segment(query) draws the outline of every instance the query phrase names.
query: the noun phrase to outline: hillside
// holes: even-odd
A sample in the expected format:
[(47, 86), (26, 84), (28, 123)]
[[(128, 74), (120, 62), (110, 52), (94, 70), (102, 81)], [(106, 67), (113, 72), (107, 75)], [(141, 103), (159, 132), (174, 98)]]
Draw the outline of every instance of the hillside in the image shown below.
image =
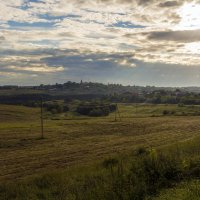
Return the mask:
[(85, 82), (78, 83), (74, 82), (69, 82), (62, 84), (49, 85), (31, 86), (27, 87), (25, 86), (21, 87), (17, 86), (4, 86), (0, 87), (0, 103), (3, 104), (24, 105), (29, 106), (33, 106), (33, 104), (40, 102), (41, 98), (45, 101), (63, 100), (66, 102), (71, 102), (75, 100), (86, 101), (99, 101), (125, 103), (141, 103), (164, 104), (185, 104), (187, 105), (200, 104), (200, 97), (199, 88), (194, 87), (182, 88), (168, 88), (145, 86), (147, 87), (135, 86), (125, 86), (118, 84), (108, 84)]

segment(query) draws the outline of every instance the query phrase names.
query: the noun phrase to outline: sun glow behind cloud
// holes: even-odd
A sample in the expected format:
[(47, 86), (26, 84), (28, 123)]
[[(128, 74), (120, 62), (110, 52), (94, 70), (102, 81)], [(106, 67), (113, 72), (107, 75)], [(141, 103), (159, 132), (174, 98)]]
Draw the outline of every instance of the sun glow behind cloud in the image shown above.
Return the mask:
[[(182, 30), (199, 30), (200, 28), (200, 4), (193, 1), (194, 2), (186, 3), (178, 10), (179, 15), (180, 13), (181, 20), (179, 24), (177, 29)], [(198, 42), (193, 42), (185, 44), (185, 51), (183, 51), (187, 54), (194, 55), (200, 55), (200, 42), (196, 41)], [(193, 37), (193, 34), (191, 34), (191, 37)], [(199, 61), (197, 59), (197, 65)], [(195, 61), (195, 58), (194, 59)]]
[(194, 43), (190, 43), (185, 45), (185, 48), (187, 52), (194, 54), (199, 54), (200, 56), (200, 42), (196, 42)]
[(194, 3), (196, 2), (193, 2), (189, 3), (185, 3), (178, 11), (179, 15), (180, 13), (181, 20), (178, 26), (179, 28), (184, 30), (187, 29), (200, 29), (200, 4)]

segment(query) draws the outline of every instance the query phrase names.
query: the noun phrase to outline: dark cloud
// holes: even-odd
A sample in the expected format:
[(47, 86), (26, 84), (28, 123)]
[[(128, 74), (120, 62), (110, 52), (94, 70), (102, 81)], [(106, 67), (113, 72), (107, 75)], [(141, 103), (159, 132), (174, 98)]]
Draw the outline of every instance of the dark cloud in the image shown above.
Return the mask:
[[(9, 68), (9, 66), (14, 66), (21, 67), (23, 73), (23, 67), (34, 66), (46, 65), (50, 67), (58, 66), (62, 66), (67, 69), (67, 73), (70, 73), (71, 75), (76, 74), (77, 76), (81, 76), (81, 74), (101, 74), (108, 75), (108, 71), (112, 76), (113, 71), (119, 69), (122, 61), (126, 60), (127, 67), (135, 62), (132, 54), (128, 53), (114, 53), (110, 54), (104, 53), (80, 52), (77, 50), (62, 50), (56, 49), (52, 50), (46, 49), (41, 50), (37, 50), (27, 51), (24, 55), (24, 51), (16, 51), (12, 50), (10, 51), (6, 51), (2, 55), (0, 50), (0, 57), (15, 56), (19, 56), (18, 60), (12, 60), (12, 57), (6, 61), (0, 63), (0, 69), (4, 71), (10, 72), (17, 71)], [(21, 56), (28, 56), (29, 60), (20, 59)], [(42, 55), (42, 58), (40, 58), (40, 55)], [(31, 59), (32, 56), (35, 59)], [(37, 56), (39, 56), (38, 59), (37, 60)]]
[(114, 53), (110, 54), (104, 53), (96, 53), (88, 52), (82, 53), (77, 51), (77, 53), (75, 54), (68, 54), (67, 50), (66, 53), (59, 56), (60, 53), (56, 53), (58, 54), (50, 57), (48, 55), (47, 57), (40, 60), (48, 65), (60, 65), (65, 67), (72, 71), (74, 70), (78, 70), (79, 72), (84, 70), (87, 74), (88, 70), (94, 71), (99, 70), (108, 70), (109, 68), (116, 69), (116, 67), (120, 66), (120, 61), (123, 60), (127, 60), (128, 63), (134, 63), (133, 56), (133, 54), (129, 53)]
[[(181, 5), (185, 3), (183, 2), (192, 2), (189, 0), (180, 0), (172, 1), (174, 0), (169, 1), (157, 0), (92, 0), (92, 2), (103, 3), (110, 3), (108, 4), (112, 3), (127, 4), (135, 4), (143, 6), (144, 4), (144, 6), (149, 5), (156, 3), (160, 7), (171, 7)], [(89, 3), (87, 1), (79, 0), (73, 0), (74, 2), (75, 3), (81, 5), (81, 4), (85, 4)]]
[(159, 5), (159, 7), (174, 7), (179, 6), (183, 3), (182, 2), (174, 1), (167, 1), (165, 2), (161, 2)]
[(61, 37), (66, 37), (71, 38), (72, 37), (76, 37), (75, 33), (71, 32), (64, 32), (57, 34)]
[(0, 43), (4, 42), (6, 40), (4, 36), (0, 36)]
[(137, 0), (137, 1), (139, 5), (150, 4), (155, 1), (153, 0)]
[(145, 33), (142, 35), (147, 35), (147, 38), (151, 40), (160, 40), (171, 41), (175, 41), (179, 42), (188, 43), (200, 41), (200, 29), (198, 30), (193, 30), (175, 31), (158, 31), (149, 33)]

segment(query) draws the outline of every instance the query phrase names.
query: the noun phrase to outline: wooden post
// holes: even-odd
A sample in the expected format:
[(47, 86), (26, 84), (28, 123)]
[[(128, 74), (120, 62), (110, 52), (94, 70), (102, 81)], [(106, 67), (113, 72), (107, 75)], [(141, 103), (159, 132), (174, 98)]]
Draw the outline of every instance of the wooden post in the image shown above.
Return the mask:
[(117, 104), (117, 110), (119, 117), (120, 121), (122, 121), (121, 118), (120, 112)]
[[(115, 110), (115, 122), (117, 122), (117, 117), (119, 117), (119, 120), (122, 121), (119, 109), (118, 107), (118, 104), (116, 104), (116, 110)], [(117, 116), (118, 115), (118, 116)]]
[(41, 97), (41, 139), (44, 139), (44, 129), (43, 116), (43, 100)]
[(117, 120), (117, 104), (116, 104), (115, 117), (115, 123)]
[(135, 113), (137, 117), (137, 102), (135, 105), (136, 110), (135, 108)]

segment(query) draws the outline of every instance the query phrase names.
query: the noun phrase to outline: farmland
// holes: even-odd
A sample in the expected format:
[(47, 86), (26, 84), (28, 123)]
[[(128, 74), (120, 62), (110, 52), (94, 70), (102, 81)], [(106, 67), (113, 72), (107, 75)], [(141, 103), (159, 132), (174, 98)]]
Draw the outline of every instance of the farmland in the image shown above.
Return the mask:
[[(120, 104), (119, 108), (122, 120), (115, 121), (115, 112), (106, 117), (94, 117), (78, 116), (71, 112), (64, 114), (60, 114), (53, 116), (45, 115), (44, 128), (45, 139), (40, 138), (40, 108), (31, 108), (20, 106), (0, 105), (0, 184), (9, 183), (15, 180), (20, 181), (29, 178), (47, 173), (56, 173), (81, 167), (85, 168), (98, 164), (106, 158), (131, 154), (138, 148), (142, 147), (149, 148), (163, 148), (169, 145), (177, 144), (180, 142), (187, 141), (199, 136), (200, 132), (200, 118), (198, 115), (200, 108), (199, 106), (186, 106), (180, 107), (176, 105), (166, 105)], [(173, 111), (172, 114), (163, 114), (164, 110)]]

